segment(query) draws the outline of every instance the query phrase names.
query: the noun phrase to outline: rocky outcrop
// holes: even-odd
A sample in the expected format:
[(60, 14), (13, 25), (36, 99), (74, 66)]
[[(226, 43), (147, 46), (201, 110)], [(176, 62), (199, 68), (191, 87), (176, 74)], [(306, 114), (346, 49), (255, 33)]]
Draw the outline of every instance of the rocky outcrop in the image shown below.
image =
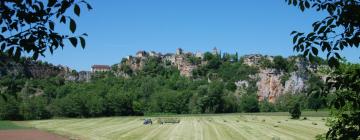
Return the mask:
[(258, 74), (254, 75), (258, 78), (257, 84), (258, 92), (257, 92), (259, 100), (267, 100), (271, 102), (275, 102), (276, 98), (281, 95), (287, 93), (293, 94), (300, 93), (306, 89), (306, 84), (307, 76), (306, 71), (311, 70), (309, 71), (314, 71), (314, 67), (310, 65), (304, 60), (297, 57), (291, 57), (286, 60), (294, 60), (297, 70), (290, 73), (285, 73), (280, 70), (269, 68), (260, 68), (260, 62), (262, 59), (266, 59), (272, 62), (274, 57), (270, 56), (264, 56), (256, 54), (257, 55), (247, 55), (243, 57), (244, 63), (248, 65), (257, 67), (260, 69)]
[(187, 59), (188, 57), (192, 55), (193, 54), (180, 54), (175, 56), (175, 64), (180, 72), (180, 75), (188, 77), (191, 77), (192, 75), (192, 71), (197, 68), (197, 66), (190, 63)]
[(14, 76), (26, 77), (27, 78), (42, 79), (54, 77), (59, 77), (63, 78), (67, 81), (74, 81), (81, 82), (86, 81), (84, 82), (90, 81), (91, 76), (91, 72), (86, 72), (84, 71), (79, 73), (65, 66), (60, 65), (56, 66), (46, 62), (39, 61), (35, 61), (30, 59), (26, 59), (26, 58), (18, 62), (14, 61), (11, 59), (7, 58), (3, 58), (5, 63), (0, 67), (0, 78), (7, 75)]
[(260, 65), (260, 61), (263, 59), (267, 59), (271, 61), (273, 60), (273, 57), (271, 56), (264, 56), (260, 54), (252, 54), (248, 55), (245, 55), (241, 58), (243, 58), (243, 63), (248, 65), (251, 66), (259, 67)]
[(128, 65), (132, 71), (137, 71), (142, 70), (145, 64), (147, 59), (149, 59), (149, 57), (154, 57), (160, 59), (160, 61), (164, 63), (164, 64), (169, 63), (173, 66), (177, 67), (180, 72), (181, 76), (191, 77), (192, 75), (192, 71), (197, 68), (197, 65), (191, 64), (188, 60), (189, 57), (197, 57), (202, 58), (203, 54), (202, 53), (198, 53), (194, 54), (189, 52), (188, 53), (184, 53), (182, 49), (178, 47), (175, 54), (171, 53), (164, 54), (158, 53), (151, 51), (152, 52), (141, 51), (137, 52), (135, 56), (128, 56), (125, 61), (121, 63), (118, 67), (121, 68), (121, 65)]
[(275, 99), (279, 96), (286, 93), (294, 94), (299, 93), (305, 90), (306, 88), (305, 82), (306, 78), (307, 77), (301, 77), (301, 75), (296, 72), (294, 72), (290, 73), (290, 78), (284, 82), (286, 83), (284, 84), (282, 83), (281, 78), (285, 74), (281, 73), (277, 73), (276, 70), (272, 69), (266, 69), (264, 70), (260, 70), (260, 73), (258, 73), (259, 80), (257, 83), (259, 100), (263, 100), (266, 99), (270, 102), (275, 102)]
[(264, 100), (265, 98), (269, 100), (270, 102), (274, 101), (275, 98), (281, 94), (282, 94), (283, 88), (282, 83), (281, 85), (280, 77), (281, 75), (276, 73), (274, 69), (267, 69), (263, 70), (260, 70), (260, 73), (258, 73), (259, 81), (257, 82), (258, 92), (258, 96), (259, 100)]

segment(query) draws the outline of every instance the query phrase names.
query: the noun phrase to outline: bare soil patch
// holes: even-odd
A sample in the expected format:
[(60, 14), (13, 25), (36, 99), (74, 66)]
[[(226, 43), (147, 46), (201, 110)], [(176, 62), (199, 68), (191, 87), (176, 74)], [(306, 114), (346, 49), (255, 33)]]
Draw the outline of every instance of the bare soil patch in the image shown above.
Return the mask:
[(25, 130), (0, 130), (0, 140), (68, 140), (68, 139), (55, 134), (34, 129), (27, 129)]

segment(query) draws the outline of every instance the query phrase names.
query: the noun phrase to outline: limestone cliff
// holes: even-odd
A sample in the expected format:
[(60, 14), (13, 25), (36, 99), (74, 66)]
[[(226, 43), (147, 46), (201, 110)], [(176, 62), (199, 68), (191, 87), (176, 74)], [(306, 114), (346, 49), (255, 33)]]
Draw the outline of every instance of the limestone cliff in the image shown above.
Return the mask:
[(14, 61), (13, 60), (8, 58), (2, 57), (2, 62), (4, 62), (0, 68), (0, 77), (8, 75), (24, 77), (37, 79), (41, 79), (54, 77), (58, 77), (63, 78), (68, 81), (89, 81), (91, 77), (89, 72), (81, 71), (83, 72), (77, 72), (65, 66), (61, 66), (61, 65), (56, 66), (46, 62), (40, 61), (36, 61), (29, 59), (25, 58), (18, 62)]
[[(308, 78), (306, 72), (313, 69), (307, 62), (301, 59), (295, 58), (286, 58), (289, 59), (295, 59), (295, 65), (297, 70), (290, 73), (285, 73), (281, 71), (271, 68), (264, 68), (260, 66), (260, 59), (266, 59), (273, 62), (273, 57), (269, 56), (255, 55), (248, 55), (244, 57), (244, 63), (249, 65), (258, 67), (260, 69), (258, 74), (256, 76), (258, 80), (257, 83), (258, 92), (257, 92), (259, 100), (263, 100), (265, 99), (271, 102), (274, 102), (278, 96), (283, 95), (281, 94), (289, 93), (293, 94), (300, 93), (306, 89), (306, 82)], [(288, 76), (285, 78), (283, 77)]]

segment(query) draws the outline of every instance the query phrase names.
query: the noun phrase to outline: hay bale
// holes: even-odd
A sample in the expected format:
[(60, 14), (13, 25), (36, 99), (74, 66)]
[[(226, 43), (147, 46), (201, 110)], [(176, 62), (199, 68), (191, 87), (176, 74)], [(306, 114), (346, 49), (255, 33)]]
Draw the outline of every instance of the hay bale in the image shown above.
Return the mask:
[(317, 123), (316, 122), (312, 122), (313, 125), (317, 125)]
[(320, 120), (324, 121), (327, 119), (323, 118)]
[(308, 118), (307, 117), (303, 117), (303, 120), (307, 120)]
[(273, 125), (273, 127), (279, 127), (279, 125)]
[(281, 123), (281, 121), (276, 122), (279, 123)]
[(265, 122), (267, 120), (263, 119), (262, 122)]
[(228, 122), (225, 120), (223, 120), (223, 122)]
[(176, 123), (180, 123), (180, 119), (176, 118), (159, 118), (158, 121), (159, 124), (169, 123), (173, 124)]
[(276, 136), (274, 136), (273, 135), (272, 140), (280, 140), (280, 137)]

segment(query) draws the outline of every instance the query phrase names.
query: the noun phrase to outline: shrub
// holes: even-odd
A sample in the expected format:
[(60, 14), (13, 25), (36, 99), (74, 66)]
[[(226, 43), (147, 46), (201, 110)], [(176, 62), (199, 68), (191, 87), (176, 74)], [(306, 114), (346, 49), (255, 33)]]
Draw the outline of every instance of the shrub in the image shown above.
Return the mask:
[(295, 105), (294, 106), (290, 108), (289, 112), (291, 116), (292, 119), (299, 119), (301, 115), (300, 104), (299, 103), (295, 103)]

